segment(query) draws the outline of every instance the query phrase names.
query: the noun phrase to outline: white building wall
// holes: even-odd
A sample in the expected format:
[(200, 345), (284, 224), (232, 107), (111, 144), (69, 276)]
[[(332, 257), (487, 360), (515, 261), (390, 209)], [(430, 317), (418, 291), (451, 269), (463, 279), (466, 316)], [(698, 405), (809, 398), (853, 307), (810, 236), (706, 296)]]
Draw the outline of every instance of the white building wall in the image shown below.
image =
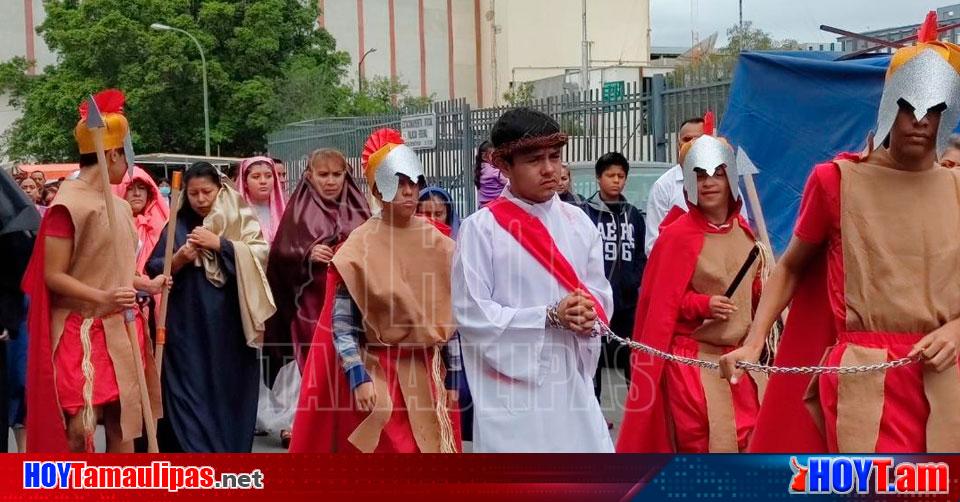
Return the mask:
[(423, 0), (424, 8), (425, 61), (426, 65), (427, 89), (427, 95), (433, 94), (439, 99), (449, 99), (450, 93), (448, 35), (447, 0)]
[(420, 59), (420, 35), (418, 5), (417, 0), (395, 0), (395, 17), (397, 71), (399, 79), (409, 86), (409, 91), (412, 96), (421, 96)]
[[(0, 0), (0, 61), (6, 61), (16, 57), (29, 57), (28, 53), (29, 41), (33, 42), (33, 57), (36, 62), (35, 69), (39, 74), (46, 66), (56, 63), (56, 57), (48, 48), (41, 37), (37, 35), (35, 29), (45, 18), (42, 0)], [(18, 111), (11, 107), (8, 103), (9, 99), (8, 95), (0, 95), (0, 134), (4, 133), (20, 115)]]
[(364, 0), (363, 4), (364, 24), (364, 50), (369, 51), (375, 48), (375, 52), (369, 54), (364, 61), (364, 70), (368, 79), (378, 76), (391, 77), (390, 56), (390, 30), (389, 19), (388, 0)]
[[(499, 103), (513, 81), (524, 82), (564, 74), (566, 70), (579, 70), (581, 57), (581, 0), (393, 0), (396, 73), (412, 95), (433, 95), (439, 100), (464, 97), (475, 106), (490, 106)], [(590, 0), (587, 4), (588, 38), (591, 43), (591, 67), (643, 67), (649, 65), (650, 39), (649, 0)], [(361, 28), (364, 49), (376, 48), (377, 52), (367, 57), (364, 64), (367, 78), (391, 75), (389, 40), (389, 0), (318, 0), (324, 10), (324, 26), (336, 39), (339, 47), (349, 53), (353, 62), (352, 79), (356, 78), (356, 63), (360, 55)], [(357, 4), (362, 5), (364, 22), (362, 28), (357, 20)], [(478, 44), (480, 52), (479, 65), (477, 55)], [(421, 56), (421, 36), (424, 42)], [(421, 33), (421, 7), (423, 20)]]

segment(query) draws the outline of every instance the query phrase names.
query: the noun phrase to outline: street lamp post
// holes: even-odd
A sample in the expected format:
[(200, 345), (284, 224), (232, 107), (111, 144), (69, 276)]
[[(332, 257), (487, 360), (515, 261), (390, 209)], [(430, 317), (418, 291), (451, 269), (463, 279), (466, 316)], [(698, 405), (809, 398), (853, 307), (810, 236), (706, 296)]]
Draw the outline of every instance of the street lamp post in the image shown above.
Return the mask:
[(374, 52), (376, 52), (376, 48), (371, 48), (364, 53), (359, 60), (358, 65), (358, 90), (361, 94), (363, 90), (363, 82), (362, 71), (361, 69), (364, 61), (367, 56), (368, 55)]
[(207, 72), (204, 52), (202, 47), (198, 40), (191, 34), (184, 30), (159, 23), (153, 23), (149, 28), (162, 31), (173, 31), (184, 34), (190, 38), (195, 44), (198, 49), (201, 59), (202, 67), (203, 100), (204, 116), (205, 144), (205, 153), (208, 158), (211, 154), (210, 143), (209, 110), (208, 97)]

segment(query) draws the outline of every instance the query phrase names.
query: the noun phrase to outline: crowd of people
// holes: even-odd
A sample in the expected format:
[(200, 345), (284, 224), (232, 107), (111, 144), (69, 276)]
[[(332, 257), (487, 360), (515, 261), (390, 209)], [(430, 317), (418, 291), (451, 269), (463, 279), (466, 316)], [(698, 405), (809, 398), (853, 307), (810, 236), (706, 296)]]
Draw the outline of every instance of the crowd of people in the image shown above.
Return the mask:
[[(283, 163), (266, 156), (251, 157), (226, 174), (205, 161), (192, 164), (176, 180), (158, 182), (124, 154), (130, 126), (122, 112), (123, 95), (112, 89), (95, 96), (96, 112), (83, 105), (75, 131), (80, 169), (72, 178), (47, 184), (40, 172), (15, 178), (0, 172), (0, 259), (5, 265), (0, 311), (7, 362), (4, 418), (17, 432), (18, 449), (36, 452), (93, 452), (93, 431), (102, 423), (108, 452), (250, 452), (257, 430), (276, 430), (291, 452), (461, 452), (468, 440), (473, 452), (897, 452), (960, 451), (955, 410), (960, 403), (960, 241), (959, 145), (948, 136), (960, 118), (960, 84), (921, 90), (928, 78), (960, 83), (960, 47), (935, 40), (935, 27), (922, 29), (918, 44), (893, 54), (875, 129), (862, 153), (843, 153), (813, 169), (805, 189), (793, 239), (779, 260), (754, 232), (740, 190), (735, 149), (717, 132), (712, 114), (685, 121), (677, 134), (679, 163), (655, 182), (643, 212), (624, 197), (631, 163), (617, 151), (604, 154), (595, 163), (596, 192), (586, 197), (571, 190), (571, 171), (561, 160), (568, 138), (554, 118), (528, 107), (505, 111), (477, 152), (475, 175), (478, 209), (462, 221), (449, 191), (427, 184), (419, 158), (395, 129), (375, 130), (364, 145), (358, 170), (336, 149), (318, 149), (309, 156), (303, 176), (289, 192)], [(600, 405), (604, 367), (621, 368), (629, 386), (621, 429), (615, 442)], [(807, 369), (770, 376), (769, 365)], [(782, 334), (776, 326), (788, 305), (792, 308)]]

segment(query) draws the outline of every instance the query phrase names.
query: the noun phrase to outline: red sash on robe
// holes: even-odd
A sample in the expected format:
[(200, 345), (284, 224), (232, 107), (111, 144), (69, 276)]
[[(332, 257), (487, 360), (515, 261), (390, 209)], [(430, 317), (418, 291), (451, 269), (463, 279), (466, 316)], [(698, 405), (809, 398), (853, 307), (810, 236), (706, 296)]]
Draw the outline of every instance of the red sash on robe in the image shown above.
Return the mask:
[(524, 210), (516, 204), (503, 196), (484, 206), (490, 210), (498, 224), (505, 230), (549, 272), (554, 276), (562, 287), (571, 292), (577, 289), (584, 291), (594, 302), (597, 315), (603, 323), (608, 324), (608, 319), (602, 305), (579, 279), (576, 272), (557, 247), (548, 230), (539, 219)]
[[(635, 317), (633, 339), (663, 351), (669, 351), (674, 336), (682, 298), (692, 280), (707, 232), (711, 231), (697, 208), (692, 206), (687, 214), (680, 208), (674, 206), (661, 225), (661, 233), (645, 267)], [(617, 453), (673, 453), (674, 449), (667, 416), (662, 383), (664, 364), (662, 359), (643, 353), (634, 351), (631, 355), (631, 384), (626, 401), (624, 417), (616, 447)], [(753, 239), (753, 234), (746, 220), (741, 216), (739, 205), (731, 210), (735, 222)]]

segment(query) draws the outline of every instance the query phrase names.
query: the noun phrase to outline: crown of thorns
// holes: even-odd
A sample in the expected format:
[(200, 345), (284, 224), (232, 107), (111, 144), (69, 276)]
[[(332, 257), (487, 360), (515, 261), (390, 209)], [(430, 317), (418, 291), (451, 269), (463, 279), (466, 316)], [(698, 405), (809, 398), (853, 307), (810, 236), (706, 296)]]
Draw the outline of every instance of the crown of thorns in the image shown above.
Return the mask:
[(548, 135), (523, 137), (503, 144), (503, 145), (496, 147), (493, 153), (493, 159), (495, 164), (500, 165), (517, 154), (543, 148), (562, 147), (566, 145), (569, 138), (567, 134), (561, 132), (557, 132)]

